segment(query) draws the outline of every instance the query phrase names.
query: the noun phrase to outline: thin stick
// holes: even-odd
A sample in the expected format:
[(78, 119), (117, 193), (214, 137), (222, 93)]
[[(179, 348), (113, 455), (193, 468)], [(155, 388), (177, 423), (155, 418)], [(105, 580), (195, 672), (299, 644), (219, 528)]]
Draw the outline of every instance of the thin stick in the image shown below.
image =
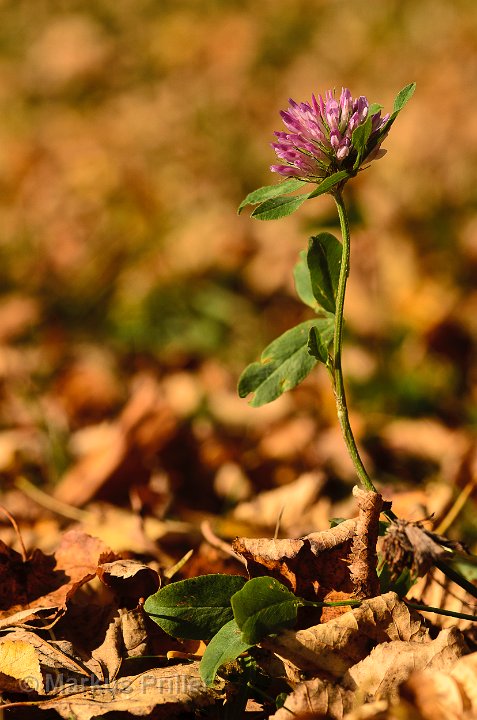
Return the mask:
[(449, 511), (434, 531), (435, 532), (440, 535), (444, 535), (449, 527), (451, 526), (463, 508), (476, 485), (476, 479), (473, 478), (467, 483), (458, 496)]
[(20, 477), (15, 480), (15, 486), (41, 506), (55, 513), (76, 521), (82, 522), (89, 518), (90, 514), (86, 511), (73, 507), (54, 498), (37, 487), (24, 477)]
[(23, 562), (27, 562), (28, 556), (18, 524), (8, 510), (1, 505), (0, 506), (0, 510), (8, 519), (12, 525), (14, 529), (21, 547), (21, 553)]
[(209, 521), (203, 521), (200, 526), (201, 532), (204, 538), (211, 546), (221, 550), (225, 553), (238, 561), (242, 564), (246, 566), (246, 560), (233, 550), (231, 546), (216, 535), (212, 529)]

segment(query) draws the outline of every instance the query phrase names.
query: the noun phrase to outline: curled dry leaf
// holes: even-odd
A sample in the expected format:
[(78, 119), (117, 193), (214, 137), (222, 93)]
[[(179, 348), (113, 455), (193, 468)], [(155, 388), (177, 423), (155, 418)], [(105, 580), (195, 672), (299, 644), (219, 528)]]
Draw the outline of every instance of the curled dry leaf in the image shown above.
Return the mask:
[(349, 668), (365, 658), (373, 647), (379, 643), (400, 640), (417, 643), (429, 642), (428, 632), (423, 623), (423, 618), (416, 612), (410, 609), (392, 592), (362, 602), (361, 606), (326, 623), (314, 626), (304, 630), (294, 631), (288, 630), (282, 631), (275, 639), (267, 639), (260, 644), (303, 671), (318, 674), (324, 672), (337, 678), (342, 677)]
[(123, 661), (128, 658), (137, 657), (147, 654), (148, 648), (148, 635), (145, 616), (141, 607), (131, 610), (121, 609), (112, 609), (109, 622), (102, 643), (91, 652), (92, 658), (101, 666), (103, 680), (110, 681), (114, 680), (120, 671)]
[(233, 544), (233, 549), (245, 558), (250, 576), (269, 575), (277, 579), (298, 595), (307, 599), (324, 600), (332, 591), (341, 591), (350, 596), (353, 590), (347, 560), (356, 528), (356, 520), (348, 520), (329, 530), (311, 534), (300, 539), (280, 540), (237, 538)]
[(132, 559), (122, 559), (100, 564), (97, 569), (97, 574), (101, 581), (112, 590), (118, 597), (125, 598), (145, 598), (154, 593), (158, 590), (160, 583), (159, 575), (155, 570), (140, 562)]
[[(380, 713), (387, 708), (387, 703), (378, 706), (370, 704), (380, 700), (397, 700), (400, 685), (411, 676), (416, 669), (431, 668), (433, 672), (452, 668), (456, 662), (467, 650), (461, 631), (455, 630), (443, 630), (435, 640), (420, 638), (416, 641), (394, 640), (390, 642), (381, 642), (361, 661), (350, 667), (339, 682), (328, 680), (329, 673), (337, 669), (336, 665), (323, 663), (320, 669), (322, 676), (297, 684), (281, 709), (273, 716), (274, 720), (285, 720), (291, 712), (301, 718), (313, 713), (328, 720), (341, 720), (359, 708), (359, 719), (389, 717)], [(426, 715), (424, 720), (436, 720), (436, 716)], [(366, 702), (370, 702), (369, 715), (365, 712)], [(340, 618), (328, 624), (339, 625)]]
[(462, 633), (458, 629), (441, 630), (436, 639), (429, 642), (409, 642), (398, 640), (377, 645), (366, 658), (351, 668), (343, 679), (343, 686), (353, 689), (376, 699), (395, 699), (398, 695), (398, 687), (410, 676), (413, 671), (427, 668), (439, 671), (452, 669), (456, 661), (466, 653), (467, 649)]
[(352, 543), (349, 568), (352, 582), (355, 589), (355, 596), (359, 599), (369, 598), (380, 594), (380, 586), (376, 570), (377, 562), (376, 544), (378, 539), (379, 525), (379, 518), (383, 503), (381, 494), (367, 492), (356, 486), (353, 489), (353, 494), (357, 500), (359, 512), (355, 536)]

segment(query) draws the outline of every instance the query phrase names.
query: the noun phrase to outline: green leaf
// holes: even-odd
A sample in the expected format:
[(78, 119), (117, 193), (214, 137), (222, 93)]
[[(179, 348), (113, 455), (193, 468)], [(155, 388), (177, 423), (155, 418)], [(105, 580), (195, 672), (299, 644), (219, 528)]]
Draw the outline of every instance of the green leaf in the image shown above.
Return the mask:
[(358, 169), (366, 153), (367, 144), (372, 131), (372, 118), (369, 113), (365, 122), (357, 127), (353, 132), (352, 137), (352, 144), (357, 152), (357, 157), (353, 167), (354, 171)]
[(373, 103), (369, 106), (368, 111), (368, 115), (372, 116), (378, 112), (383, 109), (383, 105), (382, 105), (378, 103)]
[(303, 250), (299, 254), (299, 259), (295, 266), (293, 271), (295, 286), (297, 293), (302, 302), (312, 308), (316, 313), (319, 309), (319, 306), (313, 294), (309, 269), (307, 263), (307, 252)]
[(246, 368), (239, 379), (238, 388), (239, 397), (245, 398), (250, 392), (255, 394), (250, 404), (256, 408), (274, 400), (282, 394), (298, 385), (311, 371), (315, 366), (317, 361), (309, 354), (307, 345), (309, 332), (312, 326), (328, 325), (333, 322), (331, 318), (325, 317), (306, 321), (287, 331), (273, 342), (263, 351), (260, 362), (254, 362)]
[(303, 181), (293, 178), (289, 178), (280, 183), (268, 186), (263, 186), (248, 194), (239, 206), (237, 211), (238, 215), (248, 205), (261, 203), (269, 199), (285, 195), (303, 186)]
[(319, 184), (316, 189), (309, 194), (309, 198), (311, 199), (327, 192), (331, 190), (333, 186), (352, 176), (354, 174), (348, 170), (342, 170), (328, 177)]
[(308, 352), (319, 361), (328, 366), (329, 360), (329, 347), (334, 335), (334, 323), (330, 318), (331, 322), (329, 324), (321, 328), (315, 325), (310, 329), (307, 346), (308, 348)]
[(256, 644), (267, 635), (277, 632), (281, 629), (291, 627), (295, 624), (297, 617), (297, 608), (304, 603), (292, 593), (283, 585), (273, 578), (269, 577), (258, 577), (249, 581), (232, 597), (231, 602), (235, 620), (242, 633), (242, 640), (246, 643)]
[(252, 212), (251, 217), (261, 220), (275, 220), (289, 215), (296, 211), (303, 203), (306, 200), (310, 197), (310, 193), (306, 193), (298, 196), (272, 198), (262, 203)]
[(394, 102), (393, 112), (387, 122), (373, 138), (372, 143), (367, 147), (367, 152), (370, 153), (376, 145), (380, 144), (387, 135), (397, 116), (407, 103), (414, 93), (416, 87), (416, 83), (411, 83), (402, 89), (397, 95)]
[(199, 672), (202, 679), (206, 685), (211, 685), (213, 682), (218, 669), (223, 665), (234, 660), (253, 645), (243, 641), (241, 632), (234, 618), (221, 628), (218, 632), (211, 640), (205, 651), (200, 663)]
[(397, 95), (394, 102), (393, 112), (391, 118), (394, 119), (407, 103), (410, 99), (414, 93), (416, 87), (416, 83), (410, 83), (402, 89)]
[(232, 619), (233, 615), (229, 599), (245, 584), (246, 580), (240, 576), (216, 574), (210, 574), (180, 581), (166, 586), (147, 599), (144, 608), (154, 621), (164, 630), (173, 637), (182, 638), (207, 640), (214, 636), (220, 629), (224, 625)]
[(334, 313), (336, 308), (336, 299), (342, 256), (342, 245), (334, 235), (325, 232), (310, 238), (307, 256), (307, 262), (310, 273), (312, 290), (317, 302), (327, 311)]

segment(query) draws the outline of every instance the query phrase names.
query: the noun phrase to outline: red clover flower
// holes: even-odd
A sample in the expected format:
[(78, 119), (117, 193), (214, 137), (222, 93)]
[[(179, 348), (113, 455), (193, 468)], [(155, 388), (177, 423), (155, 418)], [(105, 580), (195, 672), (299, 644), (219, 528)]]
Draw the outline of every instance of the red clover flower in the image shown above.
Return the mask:
[[(272, 165), (270, 169), (286, 177), (293, 177), (309, 182), (320, 182), (325, 178), (342, 170), (356, 171), (358, 166), (383, 155), (385, 151), (379, 148), (387, 133), (382, 131), (390, 119), (389, 113), (382, 118), (379, 105), (369, 105), (367, 98), (363, 96), (353, 99), (348, 88), (343, 88), (338, 102), (333, 91), (326, 92), (324, 99), (320, 94), (317, 99), (313, 94), (311, 103), (297, 103), (290, 98), (288, 110), (280, 113), (288, 132), (275, 132), (279, 142), (271, 143), (278, 157), (287, 164)], [(358, 159), (358, 151), (353, 142), (353, 134), (357, 128), (365, 124), (370, 117), (364, 155)]]

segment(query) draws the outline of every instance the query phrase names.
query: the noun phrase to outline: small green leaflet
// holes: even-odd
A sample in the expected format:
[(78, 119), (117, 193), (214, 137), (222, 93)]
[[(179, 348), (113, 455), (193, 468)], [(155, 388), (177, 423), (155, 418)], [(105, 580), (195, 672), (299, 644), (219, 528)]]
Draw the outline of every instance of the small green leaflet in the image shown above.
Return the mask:
[(302, 302), (312, 308), (315, 312), (319, 312), (320, 308), (313, 293), (310, 274), (307, 262), (307, 251), (303, 250), (299, 252), (299, 259), (295, 266), (293, 271), (294, 277), (295, 288), (298, 296)]
[(254, 362), (246, 368), (239, 379), (238, 392), (240, 397), (246, 397), (250, 392), (255, 394), (250, 404), (256, 408), (274, 400), (284, 392), (293, 388), (298, 384), (309, 374), (316, 364), (317, 360), (308, 353), (308, 337), (311, 327), (316, 326), (321, 334), (333, 326), (333, 318), (325, 317), (306, 321), (287, 331), (273, 342), (263, 351), (260, 362)]
[(222, 626), (229, 622), (233, 617), (230, 601), (231, 597), (245, 584), (246, 580), (240, 576), (217, 574), (212, 574), (184, 580), (167, 585), (145, 601), (144, 609), (159, 626), (173, 637), (180, 638), (208, 640), (216, 634)]
[(283, 585), (273, 578), (269, 577), (259, 577), (249, 580), (244, 587), (235, 594), (231, 600), (235, 620), (242, 633), (242, 639), (244, 643), (256, 644), (266, 636), (282, 629), (291, 627), (295, 624), (297, 617), (297, 608), (304, 603), (292, 593)]
[(278, 184), (268, 186), (264, 186), (248, 194), (239, 206), (237, 212), (238, 215), (248, 205), (261, 203), (269, 199), (279, 197), (292, 192), (303, 186), (304, 182), (294, 178), (290, 178)]
[(200, 663), (199, 672), (202, 679), (206, 685), (211, 685), (213, 682), (218, 669), (223, 665), (234, 660), (253, 645), (243, 641), (241, 632), (234, 618), (220, 629), (216, 635), (211, 640), (205, 651)]
[[(410, 83), (399, 91), (394, 101), (393, 111), (390, 117), (386, 123), (376, 136), (368, 144), (366, 148), (366, 155), (369, 155), (376, 146), (381, 143), (388, 133), (397, 116), (411, 98), (414, 93), (416, 87), (416, 83)], [(370, 106), (369, 111), (370, 117), (375, 111), (371, 109), (375, 106)], [(357, 166), (358, 161), (355, 162), (355, 169)], [(355, 137), (353, 132), (353, 143)]]
[(367, 145), (372, 129), (372, 117), (369, 113), (366, 121), (355, 129), (352, 135), (352, 145), (357, 152), (357, 157), (353, 167), (354, 171), (358, 169), (367, 153)]
[(393, 111), (388, 121), (367, 149), (369, 153), (376, 145), (382, 141), (389, 131), (397, 116), (411, 98), (414, 93), (416, 87), (416, 83), (411, 83), (404, 87), (397, 95), (394, 102)]
[[(310, 192), (295, 196), (285, 197), (285, 192), (266, 193), (270, 188), (279, 188), (287, 185), (287, 183), (299, 183), (303, 186), (303, 181), (291, 179), (277, 186), (272, 186), (261, 188), (248, 196), (239, 208), (239, 212), (246, 204), (252, 204), (251, 197), (253, 198), (253, 203), (262, 203), (257, 206), (250, 216), (260, 220), (273, 220), (288, 216), (294, 212), (308, 199), (316, 197), (330, 191), (336, 185), (352, 176), (354, 174), (347, 170), (343, 170), (332, 175), (324, 179), (315, 189)], [(288, 185), (294, 190), (298, 186)], [(292, 192), (289, 188), (286, 192)], [(257, 199), (261, 196), (261, 200)]]
[(317, 187), (309, 196), (309, 198), (313, 198), (325, 193), (329, 191), (337, 184), (349, 178), (354, 174), (348, 170), (342, 170), (328, 177), (320, 183)]
[(416, 86), (416, 82), (409, 84), (402, 89), (397, 95), (394, 102), (393, 112), (391, 116), (393, 120), (397, 115), (403, 108), (411, 98), (414, 93)]
[(261, 220), (273, 220), (288, 216), (294, 212), (309, 198), (311, 193), (306, 193), (296, 196), (271, 198), (262, 203), (252, 212), (251, 217)]
[(328, 326), (321, 334), (316, 326), (315, 326), (310, 329), (307, 345), (309, 354), (327, 366), (330, 361), (328, 349), (333, 338), (334, 332), (333, 325)]
[(312, 292), (319, 305), (329, 312), (334, 313), (336, 308), (336, 300), (342, 257), (342, 246), (338, 239), (330, 233), (324, 232), (310, 238), (307, 256), (307, 262), (310, 275)]

